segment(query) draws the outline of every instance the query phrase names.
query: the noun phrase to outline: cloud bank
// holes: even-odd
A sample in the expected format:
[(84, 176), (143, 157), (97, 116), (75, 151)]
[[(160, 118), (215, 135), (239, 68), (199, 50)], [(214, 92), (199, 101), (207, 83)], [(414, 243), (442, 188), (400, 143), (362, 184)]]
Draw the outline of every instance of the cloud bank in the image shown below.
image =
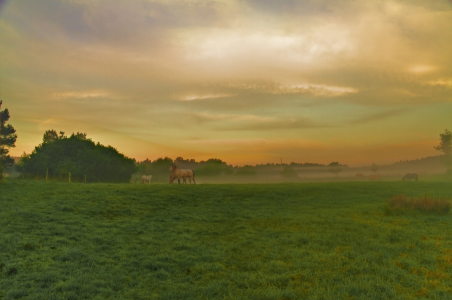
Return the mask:
[[(203, 147), (191, 142), (194, 136), (199, 141), (260, 139), (269, 141), (281, 139), (317, 142), (300, 152), (297, 147), (280, 146), (280, 150), (296, 160), (318, 160), (324, 162), (351, 159), (347, 163), (368, 162), (364, 155), (346, 155), (334, 150), (339, 139), (351, 153), (376, 144), (389, 147), (396, 141), (422, 146), (419, 155), (434, 155), (434, 151), (427, 142), (418, 142), (429, 135), (431, 144), (449, 123), (448, 112), (452, 107), (452, 31), (444, 29), (452, 27), (452, 5), (450, 1), (361, 0), (331, 1), (260, 0), (232, 1), (155, 1), (149, 0), (127, 1), (44, 0), (0, 2), (0, 74), (2, 98), (15, 117), (19, 136), (16, 153), (28, 152), (42, 134), (34, 124), (50, 119), (75, 121), (66, 130), (79, 131), (76, 123), (117, 132), (117, 142), (128, 155), (142, 159), (165, 155), (165, 150), (138, 150), (134, 143), (122, 143), (120, 135), (176, 149), (181, 142), (187, 142), (187, 149), (180, 149), (181, 153), (194, 153), (204, 159), (216, 153), (206, 153)], [(231, 162), (243, 161), (244, 145), (222, 154)], [(381, 160), (402, 159), (400, 151), (390, 150)], [(278, 154), (276, 150), (257, 154), (268, 159)], [(330, 151), (318, 156), (320, 143)]]

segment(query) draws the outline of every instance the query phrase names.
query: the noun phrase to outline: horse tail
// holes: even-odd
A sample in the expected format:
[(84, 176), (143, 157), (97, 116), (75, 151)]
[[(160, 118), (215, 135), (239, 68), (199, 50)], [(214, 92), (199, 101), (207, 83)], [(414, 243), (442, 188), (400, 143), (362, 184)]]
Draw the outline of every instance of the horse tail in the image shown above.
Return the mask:
[(194, 184), (196, 184), (195, 179), (195, 173), (192, 169), (193, 179)]

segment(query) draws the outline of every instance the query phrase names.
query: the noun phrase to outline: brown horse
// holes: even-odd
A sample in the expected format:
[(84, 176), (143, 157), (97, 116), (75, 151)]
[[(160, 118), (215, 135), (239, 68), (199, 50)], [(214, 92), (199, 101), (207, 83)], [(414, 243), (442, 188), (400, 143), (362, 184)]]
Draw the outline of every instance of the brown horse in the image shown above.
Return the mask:
[(407, 180), (411, 181), (411, 179), (415, 179), (413, 180), (418, 181), (418, 174), (416, 173), (407, 173), (402, 179), (403, 181)]
[(195, 179), (195, 175), (193, 170), (187, 169), (180, 169), (175, 165), (174, 164), (170, 166), (171, 175), (170, 173), (169, 183), (173, 183), (174, 179), (178, 178), (177, 179), (179, 184), (180, 184), (180, 180), (182, 177), (183, 182), (186, 183), (186, 179), (188, 178), (191, 184), (192, 179), (193, 181), (193, 183), (196, 184)]

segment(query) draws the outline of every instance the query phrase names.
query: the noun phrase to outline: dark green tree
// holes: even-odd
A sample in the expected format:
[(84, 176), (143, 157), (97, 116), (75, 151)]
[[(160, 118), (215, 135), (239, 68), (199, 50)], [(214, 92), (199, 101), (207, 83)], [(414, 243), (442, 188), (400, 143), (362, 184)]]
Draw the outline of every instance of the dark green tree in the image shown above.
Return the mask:
[(371, 171), (375, 173), (378, 171), (378, 167), (374, 162), (371, 166)]
[(290, 178), (296, 178), (298, 177), (298, 173), (295, 171), (291, 165), (285, 165), (285, 163), (282, 167), (282, 171), (280, 171), (280, 175), (285, 178), (289, 179)]
[(167, 157), (163, 157), (165, 158), (159, 158), (153, 161), (147, 171), (147, 174), (153, 176), (153, 180), (157, 179), (158, 182), (168, 182), (170, 174), (170, 167), (173, 162), (172, 158)]
[(237, 172), (233, 175), (244, 176), (257, 176), (257, 171), (256, 173), (255, 167), (254, 167), (250, 165), (246, 165), (244, 166), (239, 168)]
[(342, 171), (341, 166), (338, 162), (333, 162), (328, 165), (328, 171), (336, 175)]
[(199, 176), (210, 176), (229, 175), (233, 173), (233, 172), (232, 168), (227, 165), (226, 163), (219, 159), (215, 158), (212, 158), (204, 162), (200, 168), (196, 169), (196, 174)]
[[(9, 110), (5, 108), (2, 112), (0, 109), (0, 180), (2, 179), (2, 172), (4, 167), (10, 167), (14, 164), (14, 159), (10, 157), (9, 152), (9, 148), (15, 147), (15, 143), (17, 139), (16, 129), (10, 124), (6, 124), (10, 118)], [(0, 101), (0, 108), (1, 108), (2, 101)]]
[(446, 129), (444, 133), (440, 134), (440, 143), (439, 145), (434, 147), (437, 151), (440, 151), (444, 153), (443, 162), (447, 169), (446, 173), (450, 173), (452, 174), (452, 144), (452, 132)]
[(52, 142), (58, 139), (59, 139), (58, 135), (56, 131), (52, 129), (53, 130), (47, 130), (44, 134), (43, 139), (43, 143), (47, 143)]
[[(51, 129), (44, 134), (44, 142), (36, 147), (31, 154), (22, 157), (19, 169), (23, 174), (24, 178), (37, 176), (44, 177), (47, 169), (50, 177), (63, 179), (67, 178), (69, 172), (71, 172), (71, 179), (83, 181), (86, 174), (88, 182), (129, 182), (132, 175), (136, 171), (135, 160), (120, 153), (112, 146), (107, 147), (86, 138), (86, 134), (82, 133), (73, 134), (68, 138), (62, 133), (57, 139), (53, 139), (54, 135)], [(51, 137), (51, 139), (46, 139), (46, 137)]]

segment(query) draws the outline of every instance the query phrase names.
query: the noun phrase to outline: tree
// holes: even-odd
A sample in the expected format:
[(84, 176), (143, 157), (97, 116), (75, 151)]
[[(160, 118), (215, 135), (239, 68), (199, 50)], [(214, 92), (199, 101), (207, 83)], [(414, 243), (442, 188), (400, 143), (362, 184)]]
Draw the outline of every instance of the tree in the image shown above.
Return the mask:
[(163, 157), (165, 158), (159, 158), (153, 161), (150, 166), (147, 170), (148, 174), (154, 175), (153, 176), (153, 181), (155, 177), (159, 182), (168, 182), (169, 177), (170, 173), (170, 167), (173, 163), (172, 159), (168, 157)]
[(451, 159), (452, 151), (452, 132), (446, 129), (444, 133), (440, 134), (440, 143), (439, 145), (434, 147), (437, 151), (440, 151), (444, 153), (444, 159), (443, 161), (447, 169), (447, 173), (451, 172), (452, 158)]
[(256, 176), (257, 174), (254, 167), (250, 165), (246, 165), (244, 166), (239, 168), (239, 170), (233, 175), (242, 176)]
[(74, 133), (70, 136), (73, 137), (74, 137), (81, 140), (88, 140), (87, 135), (86, 133), (77, 132), (77, 133), (74, 134)]
[(328, 171), (336, 175), (336, 177), (338, 173), (342, 171), (341, 166), (338, 162), (333, 162), (328, 165)]
[(283, 165), (283, 168), (281, 172), (280, 170), (280, 175), (285, 178), (296, 178), (298, 177), (298, 173), (295, 171), (291, 165)]
[[(6, 124), (10, 118), (9, 110), (5, 108), (4, 112), (0, 110), (0, 168), (13, 166), (14, 159), (10, 157), (9, 152), (9, 148), (15, 147), (15, 143), (17, 139), (16, 129), (10, 124)], [(0, 101), (0, 106), (1, 108), (2, 101)], [(1, 175), (1, 170), (0, 173)]]
[[(86, 174), (88, 182), (129, 182), (132, 175), (136, 171), (135, 160), (127, 157), (120, 153), (112, 146), (104, 146), (99, 143), (95, 143), (91, 140), (86, 138), (86, 134), (82, 133), (73, 134), (68, 138), (62, 133), (58, 138), (46, 143), (46, 134), (44, 134), (44, 142), (36, 147), (30, 155), (23, 155), (19, 164), (18, 169), (22, 172), (24, 177), (44, 177), (47, 169), (50, 177), (65, 179), (71, 171), (71, 178), (77, 180), (83, 181)], [(54, 137), (52, 130), (48, 130), (47, 137)]]
[(43, 143), (47, 143), (52, 142), (58, 139), (59, 138), (57, 133), (56, 131), (52, 129), (53, 130), (47, 130), (44, 134), (43, 139)]
[(375, 173), (377, 172), (378, 168), (376, 164), (374, 162), (371, 166), (371, 171)]
[(231, 175), (233, 172), (232, 168), (229, 167), (226, 163), (219, 159), (215, 158), (211, 158), (204, 162), (200, 168), (196, 169), (196, 175), (201, 176), (214, 176), (227, 175)]

